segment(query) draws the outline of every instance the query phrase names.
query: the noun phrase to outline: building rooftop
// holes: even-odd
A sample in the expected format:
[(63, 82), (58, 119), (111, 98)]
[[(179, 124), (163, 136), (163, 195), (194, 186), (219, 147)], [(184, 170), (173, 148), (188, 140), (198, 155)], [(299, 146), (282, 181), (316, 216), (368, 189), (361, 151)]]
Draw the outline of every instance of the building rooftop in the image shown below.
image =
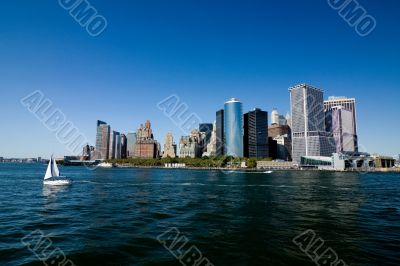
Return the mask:
[(241, 101), (237, 98), (231, 98), (225, 103), (239, 102)]
[(305, 83), (297, 85), (296, 85), (292, 87), (289, 88), (289, 91), (291, 91), (295, 89), (303, 88), (305, 88), (303, 87), (312, 89), (317, 90), (323, 92), (323, 90), (310, 85)]
[(341, 101), (355, 101), (355, 98), (349, 98), (345, 96), (332, 96), (328, 97), (328, 100), (325, 100), (325, 102)]

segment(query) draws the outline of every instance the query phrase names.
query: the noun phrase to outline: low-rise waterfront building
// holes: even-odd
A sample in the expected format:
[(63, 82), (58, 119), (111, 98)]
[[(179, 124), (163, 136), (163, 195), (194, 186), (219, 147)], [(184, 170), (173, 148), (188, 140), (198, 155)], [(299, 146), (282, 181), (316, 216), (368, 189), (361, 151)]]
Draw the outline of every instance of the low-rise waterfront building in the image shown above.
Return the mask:
[(164, 167), (167, 168), (186, 168), (186, 164), (182, 163), (165, 163)]
[(391, 168), (395, 167), (395, 160), (393, 157), (387, 156), (374, 155), (373, 158), (375, 163), (375, 167), (378, 168)]
[(276, 170), (284, 170), (297, 169), (297, 166), (292, 162), (273, 161), (264, 161), (260, 160), (262, 161), (257, 161), (257, 169)]
[(331, 157), (325, 156), (301, 156), (300, 168), (309, 168), (313, 169), (326, 170), (343, 171), (347, 170), (358, 171), (369, 171), (374, 169), (375, 167), (374, 159), (367, 153), (363, 153), (359, 152), (355, 153), (333, 153)]

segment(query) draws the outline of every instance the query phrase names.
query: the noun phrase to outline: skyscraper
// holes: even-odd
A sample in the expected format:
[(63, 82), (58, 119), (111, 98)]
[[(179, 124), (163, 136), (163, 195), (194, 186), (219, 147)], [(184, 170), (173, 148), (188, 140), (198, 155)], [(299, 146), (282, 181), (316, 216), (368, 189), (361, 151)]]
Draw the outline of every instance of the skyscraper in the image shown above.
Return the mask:
[(216, 112), (216, 141), (217, 149), (216, 154), (217, 156), (221, 156), (225, 154), (224, 145), (224, 110), (222, 109)]
[(355, 123), (353, 114), (350, 110), (346, 110), (343, 106), (336, 106), (338, 107), (333, 107), (325, 113), (326, 115), (326, 125), (327, 131), (332, 133), (334, 137), (336, 146), (336, 153), (347, 152), (356, 152), (356, 137), (354, 134), (354, 123)]
[(112, 131), (110, 130), (109, 147), (109, 155), (108, 159), (115, 159), (115, 155), (116, 141), (116, 131)]
[(267, 131), (268, 123), (268, 113), (257, 108), (245, 114), (244, 115), (244, 136), (243, 140), (244, 148), (244, 157), (251, 158), (266, 158), (269, 156), (268, 145), (268, 129)]
[(190, 157), (191, 158), (198, 158), (202, 156), (203, 150), (202, 146), (201, 145), (201, 136), (200, 132), (196, 129), (193, 129), (190, 136), (182, 136), (179, 145), (179, 157), (182, 158)]
[(224, 106), (224, 132), (225, 154), (229, 156), (239, 157), (243, 157), (243, 128), (244, 124), (243, 119), (242, 103), (236, 98), (232, 98), (226, 102)]
[(275, 108), (274, 108), (271, 113), (271, 123), (274, 124), (279, 124), (279, 113), (277, 109)]
[(137, 139), (136, 141), (134, 157), (141, 158), (157, 158), (159, 155), (159, 146), (157, 142), (154, 138), (152, 130), (150, 121), (148, 119), (145, 124), (140, 126), (137, 131)]
[(201, 145), (204, 153), (205, 151), (206, 153), (207, 145), (209, 144), (211, 137), (211, 136), (213, 129), (213, 124), (211, 123), (202, 123), (200, 124), (199, 125), (199, 132), (203, 134), (204, 136), (204, 137), (201, 142), (202, 142)]
[(121, 136), (120, 132), (115, 132), (115, 153), (114, 158), (117, 159), (121, 159)]
[(126, 159), (127, 157), (127, 138), (125, 134), (121, 134), (121, 157), (122, 159)]
[(355, 147), (354, 148), (354, 152), (358, 152), (358, 142), (357, 129), (356, 108), (356, 102), (355, 98), (340, 97), (336, 97), (332, 96), (327, 99), (329, 100), (324, 101), (324, 108), (325, 112), (328, 112), (334, 108), (340, 107), (341, 105), (342, 109), (350, 111), (352, 116), (352, 120), (353, 122), (350, 128), (346, 128), (343, 130), (347, 132), (352, 135), (353, 135), (353, 139), (354, 143), (350, 145)]
[(175, 158), (177, 155), (177, 146), (174, 142), (172, 133), (167, 133), (167, 134), (165, 138), (164, 149), (163, 153), (162, 158)]
[(135, 132), (131, 132), (127, 134), (127, 154), (126, 152), (127, 158), (131, 158), (134, 157), (135, 150), (137, 138), (137, 134)]
[(323, 98), (323, 91), (317, 88), (304, 84), (300, 84), (289, 89), (291, 101), (292, 123), (292, 143), (293, 147), (292, 151), (293, 155), (293, 161), (300, 163), (302, 156), (331, 156), (335, 151), (335, 143), (331, 133), (326, 132), (324, 107)]
[(109, 159), (109, 146), (110, 132), (111, 130), (109, 125), (105, 122), (98, 120), (97, 123), (96, 144), (96, 159)]
[(210, 140), (209, 144), (207, 145), (206, 150), (203, 154), (202, 156), (212, 157), (216, 156), (217, 152), (217, 144), (216, 123), (214, 123), (213, 128), (213, 129)]

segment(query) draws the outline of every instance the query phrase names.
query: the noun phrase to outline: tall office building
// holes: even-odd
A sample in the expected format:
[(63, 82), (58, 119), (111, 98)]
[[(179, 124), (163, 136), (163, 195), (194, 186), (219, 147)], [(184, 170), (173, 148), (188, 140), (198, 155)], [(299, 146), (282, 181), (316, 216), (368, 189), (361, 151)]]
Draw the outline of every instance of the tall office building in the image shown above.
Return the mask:
[(109, 155), (108, 159), (115, 159), (115, 155), (116, 141), (116, 131), (112, 131), (110, 130), (109, 147)]
[(357, 129), (356, 108), (356, 102), (355, 98), (340, 97), (336, 97), (332, 96), (327, 99), (329, 100), (324, 101), (324, 109), (326, 113), (333, 109), (341, 106), (343, 110), (344, 109), (351, 112), (353, 124), (348, 126), (350, 127), (343, 130), (347, 132), (353, 136), (353, 144), (349, 144), (350, 146), (354, 146), (354, 152), (358, 152), (358, 142)]
[(127, 158), (133, 158), (134, 156), (136, 144), (137, 138), (137, 134), (135, 132), (131, 132), (127, 134), (127, 153), (126, 151)]
[(160, 147), (156, 140), (154, 138), (152, 130), (150, 121), (148, 119), (145, 124), (140, 126), (137, 131), (137, 139), (136, 141), (134, 157), (141, 158), (157, 158), (159, 155), (160, 151)]
[(267, 131), (268, 123), (268, 113), (257, 108), (245, 114), (244, 115), (244, 136), (243, 140), (244, 150), (244, 157), (251, 158), (266, 158), (269, 156), (268, 143), (268, 129)]
[(121, 134), (121, 157), (122, 159), (126, 159), (127, 157), (127, 138), (125, 134)]
[(109, 146), (110, 132), (111, 130), (109, 125), (105, 122), (98, 120), (97, 123), (96, 144), (96, 154), (95, 159), (109, 159)]
[(179, 157), (182, 158), (190, 157), (191, 158), (198, 158), (202, 157), (203, 149), (201, 145), (201, 135), (200, 133), (197, 129), (193, 129), (190, 136), (182, 136), (179, 145)]
[(331, 156), (335, 151), (335, 142), (331, 134), (326, 131), (323, 95), (323, 91), (317, 88), (304, 84), (289, 88), (291, 101), (292, 123), (292, 151), (293, 161), (300, 163), (302, 156)]
[(202, 142), (201, 145), (204, 153), (205, 151), (206, 153), (207, 145), (209, 144), (211, 137), (213, 129), (213, 124), (211, 123), (203, 123), (199, 124), (199, 132), (204, 136), (201, 141)]
[(173, 136), (172, 133), (167, 133), (164, 144), (164, 149), (163, 153), (162, 158), (175, 158), (177, 155), (177, 146), (174, 142)]
[(205, 157), (205, 156), (209, 157), (213, 157), (217, 155), (217, 144), (216, 123), (214, 123), (213, 128), (213, 129), (210, 140), (206, 148), (206, 151), (202, 153), (204, 154), (201, 156)]
[(327, 131), (332, 133), (334, 137), (336, 146), (336, 153), (347, 152), (356, 152), (356, 137), (354, 134), (354, 122), (355, 124), (353, 113), (350, 111), (345, 109), (341, 106), (336, 106), (338, 107), (333, 107), (325, 113), (326, 115), (326, 125)]
[(216, 154), (217, 156), (221, 156), (225, 154), (224, 145), (224, 110), (222, 109), (216, 112), (216, 143), (217, 149)]
[(114, 158), (117, 159), (121, 159), (121, 136), (120, 132), (115, 132), (115, 153)]
[(279, 124), (279, 113), (277, 109), (275, 108), (274, 108), (271, 113), (271, 122), (274, 126), (274, 124)]
[(244, 124), (243, 119), (242, 103), (236, 98), (232, 98), (226, 102), (224, 106), (224, 134), (225, 154), (229, 156), (239, 157), (243, 157), (243, 128)]

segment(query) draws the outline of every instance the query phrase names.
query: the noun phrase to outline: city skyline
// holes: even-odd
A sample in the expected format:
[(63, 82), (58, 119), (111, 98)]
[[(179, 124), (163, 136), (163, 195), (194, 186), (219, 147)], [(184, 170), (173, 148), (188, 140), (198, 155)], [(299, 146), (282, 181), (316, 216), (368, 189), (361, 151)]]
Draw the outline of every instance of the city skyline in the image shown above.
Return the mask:
[[(156, 139), (163, 142), (167, 132), (172, 132), (176, 139), (185, 134), (157, 108), (157, 103), (174, 94), (205, 122), (213, 123), (216, 112), (229, 97), (241, 98), (244, 113), (258, 107), (270, 113), (275, 106), (284, 116), (290, 109), (288, 88), (296, 84), (307, 83), (324, 90), (326, 99), (330, 96), (345, 96), (357, 99), (357, 114), (359, 145), (370, 152), (394, 156), (400, 152), (400, 144), (391, 139), (391, 132), (400, 130), (400, 125), (394, 122), (400, 113), (395, 102), (400, 98), (398, 69), (400, 36), (396, 21), (399, 2), (378, 3), (374, 1), (362, 1), (365, 8), (373, 11), (378, 23), (376, 30), (367, 37), (359, 37), (324, 0), (302, 3), (281, 1), (270, 3), (257, 2), (226, 5), (207, 1), (201, 3), (172, 1), (167, 4), (161, 1), (156, 4), (124, 2), (117, 6), (105, 1), (96, 1), (95, 6), (107, 18), (109, 26), (101, 36), (92, 39), (55, 1), (45, 2), (40, 5), (27, 1), (22, 5), (14, 1), (5, 1), (0, 18), (5, 40), (0, 46), (4, 52), (0, 65), (2, 76), (0, 90), (5, 96), (0, 98), (0, 116), (3, 126), (0, 135), (0, 157), (48, 157), (53, 153), (58, 156), (69, 154), (68, 150), (30, 113), (20, 103), (20, 99), (36, 90), (41, 90), (88, 138), (91, 144), (95, 145), (95, 121), (99, 119), (107, 122), (119, 132), (134, 132), (139, 124), (148, 119), (152, 121)], [(308, 18), (299, 22), (294, 16), (302, 12)], [(292, 42), (301, 37), (302, 43)], [(298, 62), (306, 62), (300, 68)], [(276, 31), (276, 24), (282, 25)]]
[[(97, 123), (105, 123), (110, 129), (110, 139), (113, 132), (119, 134), (125, 134), (127, 135), (132, 134), (136, 134), (136, 129), (144, 123), (138, 123), (134, 129), (127, 131), (119, 130), (122, 132), (114, 131), (120, 129), (112, 127), (111, 123), (106, 123), (98, 119)], [(331, 101), (333, 97), (333, 99), (339, 99), (337, 100), (344, 99), (354, 100), (356, 97), (336, 96), (332, 96), (326, 97), (324, 94), (324, 102)], [(268, 125), (272, 124), (273, 115), (273, 111), (280, 111), (276, 107), (272, 107), (270, 110), (266, 110), (268, 113)], [(30, 158), (41, 157), (46, 158), (46, 155), (34, 155), (32, 156), (2, 156), (5, 158)], [(180, 137), (185, 136), (181, 128), (178, 131), (178, 135), (175, 136), (174, 133), (172, 133), (173, 136), (179, 139)], [(243, 108), (243, 117), (246, 112), (250, 112), (255, 109), (257, 109), (260, 107), (254, 107), (254, 108), (247, 110)], [(93, 142), (87, 143), (90, 145), (97, 146), (96, 133)], [(385, 154), (378, 152), (372, 152), (365, 149), (365, 146), (361, 146), (362, 151), (380, 154)], [(67, 152), (64, 154), (60, 154), (59, 157), (66, 155), (77, 155), (73, 154)], [(172, 129), (167, 130), (167, 134), (172, 132), (177, 132)], [(210, 122), (208, 121), (201, 120), (203, 124)], [(154, 133), (156, 139), (160, 134)], [(162, 141), (158, 142), (163, 146), (165, 143)], [(218, 120), (214, 116), (214, 120), (211, 120), (215, 122)], [(399, 154), (398, 153), (391, 155), (395, 157)], [(166, 121), (170, 118), (164, 117)], [(302, 84), (294, 86), (304, 86)], [(311, 86), (308, 84), (304, 84), (306, 86)], [(279, 106), (279, 103), (273, 106)], [(286, 113), (290, 114), (290, 110)], [(294, 87), (290, 87), (289, 90), (293, 88)], [(317, 89), (323, 91), (323, 89)], [(223, 104), (219, 105), (223, 107)], [(194, 130), (197, 127), (193, 127)], [(115, 150), (112, 151), (114, 154)], [(244, 105), (246, 103), (241, 103)], [(109, 147), (111, 152), (111, 147)], [(230, 100), (232, 99), (228, 99), (228, 101)], [(201, 117), (201, 113), (199, 116)], [(387, 153), (384, 155), (388, 155)], [(53, 154), (55, 153), (50, 153)]]

